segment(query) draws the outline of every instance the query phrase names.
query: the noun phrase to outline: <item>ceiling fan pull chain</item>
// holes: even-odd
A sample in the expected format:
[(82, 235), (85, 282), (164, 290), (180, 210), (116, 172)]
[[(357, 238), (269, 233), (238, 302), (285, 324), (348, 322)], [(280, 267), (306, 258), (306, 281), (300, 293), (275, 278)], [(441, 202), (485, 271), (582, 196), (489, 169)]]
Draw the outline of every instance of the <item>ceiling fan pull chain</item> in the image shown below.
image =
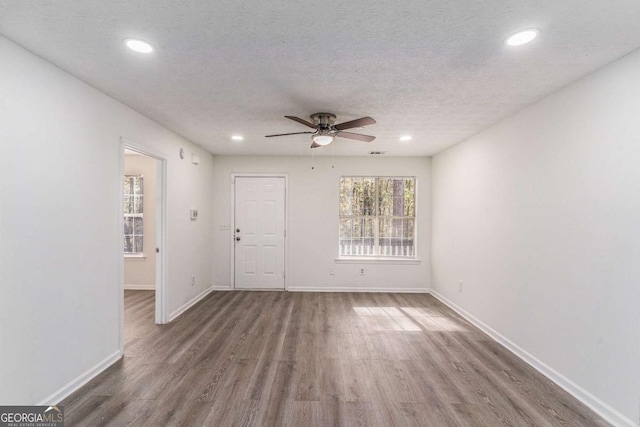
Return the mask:
[(332, 145), (331, 149), (332, 151), (332, 169), (336, 168), (335, 167), (335, 147), (336, 143), (334, 142)]

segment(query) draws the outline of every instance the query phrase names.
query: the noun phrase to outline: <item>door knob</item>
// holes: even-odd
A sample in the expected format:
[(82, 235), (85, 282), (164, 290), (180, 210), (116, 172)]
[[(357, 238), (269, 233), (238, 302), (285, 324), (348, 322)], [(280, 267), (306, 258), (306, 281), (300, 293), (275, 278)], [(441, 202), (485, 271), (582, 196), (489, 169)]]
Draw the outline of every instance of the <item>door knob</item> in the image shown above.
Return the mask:
[(242, 239), (240, 237), (236, 237), (235, 239), (236, 241), (240, 241)]
[(237, 227), (236, 232), (240, 232), (240, 229), (238, 228)]

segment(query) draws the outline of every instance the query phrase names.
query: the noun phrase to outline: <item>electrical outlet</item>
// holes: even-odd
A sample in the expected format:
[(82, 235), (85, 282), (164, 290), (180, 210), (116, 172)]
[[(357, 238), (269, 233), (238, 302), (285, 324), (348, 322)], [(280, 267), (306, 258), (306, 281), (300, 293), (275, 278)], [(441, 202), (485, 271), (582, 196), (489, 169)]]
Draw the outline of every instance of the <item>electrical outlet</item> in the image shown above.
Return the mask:
[(463, 292), (463, 282), (461, 279), (458, 283), (458, 290), (459, 292)]
[(333, 268), (330, 268), (329, 273), (331, 275), (335, 275), (335, 272)]
[(365, 275), (365, 271), (364, 268), (360, 268), (360, 271), (359, 272), (360, 276), (364, 276)]
[(194, 286), (195, 284), (195, 277), (193, 274), (191, 281), (191, 286)]

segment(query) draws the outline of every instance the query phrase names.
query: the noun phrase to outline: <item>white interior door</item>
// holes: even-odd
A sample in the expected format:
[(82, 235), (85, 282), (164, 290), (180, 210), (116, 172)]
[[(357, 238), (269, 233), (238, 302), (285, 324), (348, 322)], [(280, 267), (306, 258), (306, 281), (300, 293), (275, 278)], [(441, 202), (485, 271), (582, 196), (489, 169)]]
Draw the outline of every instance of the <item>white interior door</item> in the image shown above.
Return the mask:
[(284, 257), (285, 253), (285, 179), (281, 177), (235, 177), (235, 218), (234, 223), (235, 267), (235, 288), (242, 289), (284, 289), (285, 281)]

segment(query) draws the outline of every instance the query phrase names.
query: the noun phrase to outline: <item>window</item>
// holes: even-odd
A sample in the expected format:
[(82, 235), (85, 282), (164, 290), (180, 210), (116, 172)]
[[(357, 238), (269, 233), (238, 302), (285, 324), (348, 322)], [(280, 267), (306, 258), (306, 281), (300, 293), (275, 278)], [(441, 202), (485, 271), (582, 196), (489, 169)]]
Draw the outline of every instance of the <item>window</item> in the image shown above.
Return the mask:
[(339, 256), (344, 257), (396, 257), (415, 258), (415, 177), (341, 177), (340, 182), (340, 197), (339, 214), (340, 218), (339, 241)]
[(136, 255), (143, 253), (143, 176), (129, 175), (125, 175), (124, 184), (124, 253)]

